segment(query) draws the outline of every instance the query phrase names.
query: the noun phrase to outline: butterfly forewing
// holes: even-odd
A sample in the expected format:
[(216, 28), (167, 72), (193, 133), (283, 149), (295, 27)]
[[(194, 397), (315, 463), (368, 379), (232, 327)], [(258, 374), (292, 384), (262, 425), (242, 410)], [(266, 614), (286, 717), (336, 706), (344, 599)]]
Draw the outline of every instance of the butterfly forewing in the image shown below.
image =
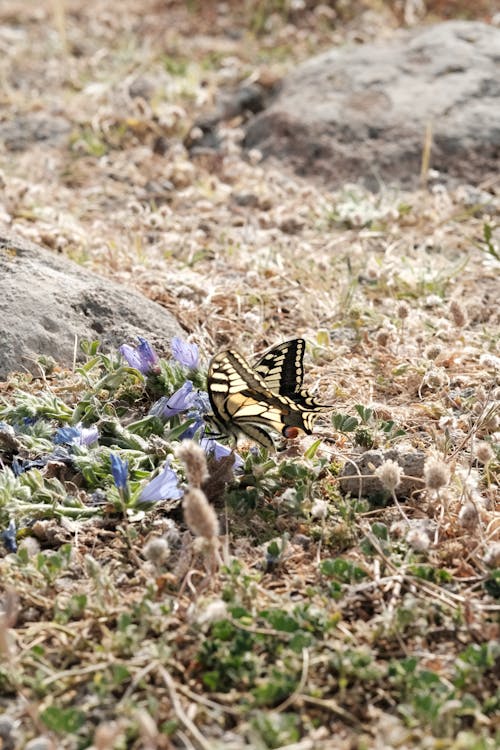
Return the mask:
[(257, 361), (254, 369), (262, 378), (269, 389), (274, 392), (282, 395), (291, 396), (301, 391), (304, 373), (303, 366), (303, 359), (305, 348), (305, 339), (295, 339), (283, 343), (273, 348)]
[(291, 398), (299, 409), (316, 411), (331, 409), (326, 405), (322, 405), (311, 396), (307, 390), (302, 388), (304, 373), (303, 361), (306, 345), (305, 339), (297, 338), (283, 343), (275, 347), (268, 352), (255, 364), (254, 369), (261, 377), (267, 387), (273, 392)]

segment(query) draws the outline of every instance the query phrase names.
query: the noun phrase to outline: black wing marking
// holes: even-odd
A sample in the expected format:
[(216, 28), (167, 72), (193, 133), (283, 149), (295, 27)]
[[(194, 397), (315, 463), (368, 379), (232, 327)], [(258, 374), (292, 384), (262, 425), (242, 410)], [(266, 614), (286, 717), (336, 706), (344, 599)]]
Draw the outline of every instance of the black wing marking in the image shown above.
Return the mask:
[(305, 339), (300, 338), (287, 341), (271, 349), (258, 360), (254, 367), (254, 371), (260, 375), (265, 384), (272, 392), (292, 399), (299, 409), (307, 410), (329, 410), (330, 406), (319, 403), (307, 390), (302, 388), (304, 373), (303, 361), (306, 345)]

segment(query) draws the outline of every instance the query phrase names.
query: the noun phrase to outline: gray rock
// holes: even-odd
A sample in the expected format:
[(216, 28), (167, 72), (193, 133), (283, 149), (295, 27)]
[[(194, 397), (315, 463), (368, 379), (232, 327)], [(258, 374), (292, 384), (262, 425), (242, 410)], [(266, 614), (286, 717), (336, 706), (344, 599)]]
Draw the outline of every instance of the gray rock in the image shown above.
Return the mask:
[(34, 362), (39, 355), (50, 356), (63, 365), (71, 366), (73, 360), (75, 340), (99, 340), (103, 351), (115, 349), (124, 342), (134, 343), (137, 334), (146, 337), (161, 351), (167, 349), (169, 340), (175, 335), (182, 335), (182, 330), (176, 320), (159, 305), (149, 300), (137, 292), (94, 274), (72, 262), (23, 239), (1, 232), (0, 237), (0, 378), (4, 378), (12, 371), (28, 370), (39, 373)]
[(62, 145), (68, 141), (72, 125), (66, 119), (60, 116), (52, 116), (42, 113), (32, 113), (7, 120), (0, 124), (0, 140), (8, 151), (23, 151), (30, 147), (34, 142), (54, 145)]
[(401, 499), (409, 499), (414, 493), (419, 492), (424, 488), (423, 473), (426, 455), (420, 451), (403, 452), (393, 449), (387, 451), (375, 450), (367, 451), (347, 462), (340, 473), (340, 488), (344, 493), (369, 498), (375, 498), (389, 495), (378, 478), (374, 474), (375, 469), (390, 458), (401, 466), (404, 476), (395, 491), (396, 496)]
[(431, 125), (433, 139), (430, 167), (451, 178), (475, 184), (498, 172), (500, 165), (500, 29), (480, 22), (450, 21), (412, 31), (402, 31), (390, 40), (359, 46), (333, 49), (308, 61), (287, 77), (272, 104), (248, 123), (244, 144), (246, 148), (259, 148), (265, 155), (278, 157), (300, 174), (321, 177), (332, 189), (346, 182), (363, 181), (370, 189), (377, 189), (381, 182), (413, 187), (418, 185), (426, 128)]

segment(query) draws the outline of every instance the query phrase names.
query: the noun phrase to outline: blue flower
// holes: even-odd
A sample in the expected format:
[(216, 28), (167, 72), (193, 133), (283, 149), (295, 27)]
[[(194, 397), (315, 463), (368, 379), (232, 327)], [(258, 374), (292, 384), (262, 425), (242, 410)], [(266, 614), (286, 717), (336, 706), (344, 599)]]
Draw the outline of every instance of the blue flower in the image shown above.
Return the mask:
[(125, 344), (121, 345), (119, 349), (120, 352), (130, 366), (138, 370), (143, 374), (158, 374), (160, 371), (158, 356), (149, 342), (145, 338), (138, 336), (139, 344), (135, 347)]
[(207, 391), (198, 391), (194, 396), (192, 405), (193, 409), (197, 411), (200, 416), (202, 416), (212, 411), (209, 398)]
[(111, 467), (114, 483), (118, 490), (123, 490), (127, 487), (128, 471), (128, 461), (123, 461), (120, 457), (115, 454), (110, 454)]
[(57, 430), (53, 440), (54, 443), (60, 445), (64, 444), (71, 445), (88, 446), (97, 441), (99, 435), (97, 427), (94, 425), (89, 428), (83, 428), (80, 423), (73, 427), (64, 427)]
[(168, 397), (161, 397), (150, 409), (149, 414), (164, 419), (168, 419), (190, 409), (195, 396), (193, 393), (193, 383), (188, 379), (175, 393)]
[(14, 520), (10, 520), (8, 528), (0, 532), (0, 537), (3, 541), (4, 545), (8, 552), (14, 553), (17, 551), (16, 530), (16, 526)]
[(81, 428), (80, 444), (86, 446), (92, 445), (93, 443), (97, 442), (99, 435), (98, 429), (96, 425), (94, 425), (88, 428)]
[(178, 499), (182, 496), (183, 492), (178, 486), (178, 479), (176, 473), (170, 466), (168, 458), (164, 467), (160, 473), (144, 487), (138, 498), (138, 502), (156, 502), (161, 500), (174, 499)]
[(80, 435), (80, 430), (76, 427), (62, 427), (57, 430), (53, 439), (53, 442), (58, 445), (66, 444), (70, 445), (74, 443), (79, 443)]
[(201, 446), (208, 455), (212, 455), (217, 462), (232, 454), (234, 455), (234, 462), (233, 467), (234, 471), (238, 471), (242, 469), (244, 465), (242, 457), (233, 450), (212, 438), (203, 438), (199, 441)]
[(173, 337), (171, 344), (171, 348), (174, 359), (183, 366), (190, 369), (197, 369), (199, 365), (199, 352), (197, 344), (190, 344), (179, 337)]
[(210, 411), (210, 404), (207, 392), (199, 391), (192, 395), (193, 396), (190, 410), (186, 416), (188, 420), (193, 420), (192, 424), (189, 425), (184, 432), (179, 435), (179, 439), (193, 439), (197, 432), (205, 433), (206, 427), (204, 416)]
[(32, 460), (22, 459), (18, 459), (17, 455), (13, 459), (11, 467), (13, 472), (15, 476), (20, 476), (21, 474), (34, 468), (42, 468), (46, 466), (50, 459), (49, 455), (42, 458)]
[(187, 420), (191, 419), (195, 420), (186, 428), (186, 430), (179, 435), (179, 440), (192, 439), (197, 432), (201, 430), (205, 431), (205, 424), (204, 420), (197, 411), (187, 413)]

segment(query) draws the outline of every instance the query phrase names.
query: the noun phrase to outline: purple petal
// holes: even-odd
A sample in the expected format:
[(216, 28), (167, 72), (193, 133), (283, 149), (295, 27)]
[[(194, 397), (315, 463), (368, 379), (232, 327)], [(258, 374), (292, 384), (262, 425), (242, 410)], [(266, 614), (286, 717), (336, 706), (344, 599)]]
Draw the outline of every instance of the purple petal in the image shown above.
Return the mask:
[(4, 545), (8, 552), (13, 553), (17, 552), (16, 526), (14, 520), (10, 520), (8, 528), (0, 532), (0, 537), (2, 540)]
[(173, 337), (171, 344), (171, 348), (174, 359), (183, 366), (190, 369), (197, 369), (199, 364), (199, 352), (197, 344), (191, 344), (178, 337)]
[(80, 445), (87, 446), (91, 445), (97, 441), (99, 437), (98, 427), (94, 425), (88, 428), (81, 428)]
[(159, 360), (158, 356), (149, 342), (144, 337), (138, 337), (140, 343), (135, 347), (125, 344), (120, 346), (119, 351), (130, 366), (138, 370), (145, 375), (159, 372)]
[(138, 498), (139, 502), (155, 502), (168, 499), (178, 499), (182, 496), (183, 492), (178, 486), (178, 479), (174, 470), (171, 468), (168, 460), (160, 473), (144, 487)]
[(197, 412), (194, 412), (187, 415), (187, 419), (194, 419), (194, 422), (188, 426), (184, 432), (179, 435), (179, 440), (192, 439), (199, 430), (205, 429), (205, 421), (201, 418)]
[(121, 354), (130, 366), (142, 372), (143, 365), (139, 354), (136, 348), (126, 344), (122, 344), (119, 348)]
[(233, 466), (235, 471), (243, 469), (244, 462), (241, 456), (228, 447), (211, 438), (201, 438), (200, 444), (207, 454), (212, 455), (217, 462), (233, 453), (235, 460)]
[(128, 474), (128, 461), (123, 461), (117, 454), (110, 454), (111, 468), (115, 485), (119, 490), (125, 488), (127, 484)]
[(59, 428), (56, 432), (53, 441), (57, 445), (73, 445), (88, 446), (97, 441), (99, 435), (97, 427), (94, 425), (89, 428), (83, 428), (80, 422), (76, 426)]
[(154, 404), (150, 410), (149, 414), (163, 419), (167, 419), (190, 409), (195, 395), (193, 392), (193, 383), (188, 379), (175, 393), (168, 397), (162, 397)]
[(53, 441), (56, 445), (61, 445), (65, 444), (69, 445), (80, 442), (81, 432), (78, 426), (71, 427), (63, 427), (58, 429), (55, 434)]

